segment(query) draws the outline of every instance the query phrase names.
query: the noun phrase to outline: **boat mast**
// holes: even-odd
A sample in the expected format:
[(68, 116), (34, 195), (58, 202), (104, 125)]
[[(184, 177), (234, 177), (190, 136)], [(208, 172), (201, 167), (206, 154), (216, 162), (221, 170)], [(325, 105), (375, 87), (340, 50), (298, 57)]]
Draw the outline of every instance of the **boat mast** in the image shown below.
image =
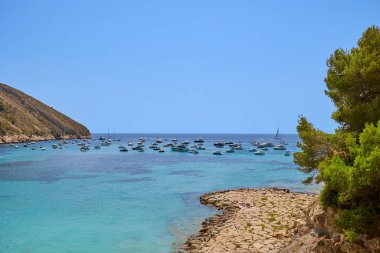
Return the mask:
[(275, 136), (274, 139), (279, 139), (279, 128), (278, 128)]

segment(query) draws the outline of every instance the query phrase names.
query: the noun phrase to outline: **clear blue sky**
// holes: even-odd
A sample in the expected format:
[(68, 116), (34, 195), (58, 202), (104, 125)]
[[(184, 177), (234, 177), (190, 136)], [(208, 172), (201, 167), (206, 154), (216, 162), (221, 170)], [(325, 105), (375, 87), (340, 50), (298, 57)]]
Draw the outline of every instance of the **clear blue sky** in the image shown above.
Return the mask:
[(6, 83), (31, 95), (86, 125), (92, 132), (105, 132), (109, 126), (112, 132), (240, 133), (274, 133), (278, 126), (283, 133), (295, 133), (298, 115), (305, 115), (320, 129), (331, 132), (336, 126), (330, 118), (334, 106), (324, 94), (324, 78), (327, 69), (325, 63), (330, 54), (337, 48), (352, 48), (367, 27), (380, 24), (380, 1), (222, 1), (218, 0), (212, 1), (100, 1), (0, 0), (0, 82)]

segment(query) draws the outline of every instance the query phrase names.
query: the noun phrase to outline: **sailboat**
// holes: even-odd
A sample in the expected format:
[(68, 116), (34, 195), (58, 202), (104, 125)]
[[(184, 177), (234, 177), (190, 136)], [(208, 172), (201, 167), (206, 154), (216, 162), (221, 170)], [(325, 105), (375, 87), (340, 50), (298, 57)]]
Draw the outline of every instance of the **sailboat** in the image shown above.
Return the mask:
[(280, 136), (279, 133), (279, 129), (278, 127), (276, 134), (276, 135), (272, 138), (277, 140), (282, 138)]

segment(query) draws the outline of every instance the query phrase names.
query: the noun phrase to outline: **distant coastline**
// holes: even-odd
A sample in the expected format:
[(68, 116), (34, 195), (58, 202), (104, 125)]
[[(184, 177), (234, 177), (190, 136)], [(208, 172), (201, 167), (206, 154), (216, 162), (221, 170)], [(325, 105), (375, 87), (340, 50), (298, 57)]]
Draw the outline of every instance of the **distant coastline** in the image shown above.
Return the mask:
[(28, 136), (24, 134), (19, 134), (15, 135), (8, 135), (0, 136), (0, 144), (5, 144), (20, 143), (36, 141), (44, 141), (57, 140), (78, 139), (90, 139), (91, 135), (86, 136), (68, 135), (63, 136), (58, 138), (56, 138), (52, 135), (46, 135), (40, 136), (42, 135), (36, 135)]

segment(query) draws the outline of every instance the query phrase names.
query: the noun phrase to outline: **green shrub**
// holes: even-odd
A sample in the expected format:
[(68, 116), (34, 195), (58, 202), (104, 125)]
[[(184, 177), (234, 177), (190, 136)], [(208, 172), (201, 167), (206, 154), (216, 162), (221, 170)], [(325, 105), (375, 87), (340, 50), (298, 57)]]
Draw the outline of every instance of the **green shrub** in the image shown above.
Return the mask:
[(300, 117), (297, 130), (302, 141), (298, 145), (303, 151), (294, 154), (294, 161), (300, 165), (299, 169), (309, 175), (305, 182), (310, 183), (314, 181), (325, 183), (321, 192), (321, 202), (326, 207), (332, 207), (341, 213), (340, 217), (335, 221), (335, 225), (343, 230), (348, 241), (354, 241), (357, 235), (362, 233), (369, 234), (380, 234), (380, 29), (376, 27), (369, 27), (358, 42), (358, 47), (348, 50), (337, 49), (328, 61), (328, 73), (325, 80), (327, 87), (326, 93), (332, 100), (338, 109), (331, 116), (340, 124), (340, 128), (336, 130), (334, 134), (328, 134), (314, 128), (312, 124), (304, 117)]

